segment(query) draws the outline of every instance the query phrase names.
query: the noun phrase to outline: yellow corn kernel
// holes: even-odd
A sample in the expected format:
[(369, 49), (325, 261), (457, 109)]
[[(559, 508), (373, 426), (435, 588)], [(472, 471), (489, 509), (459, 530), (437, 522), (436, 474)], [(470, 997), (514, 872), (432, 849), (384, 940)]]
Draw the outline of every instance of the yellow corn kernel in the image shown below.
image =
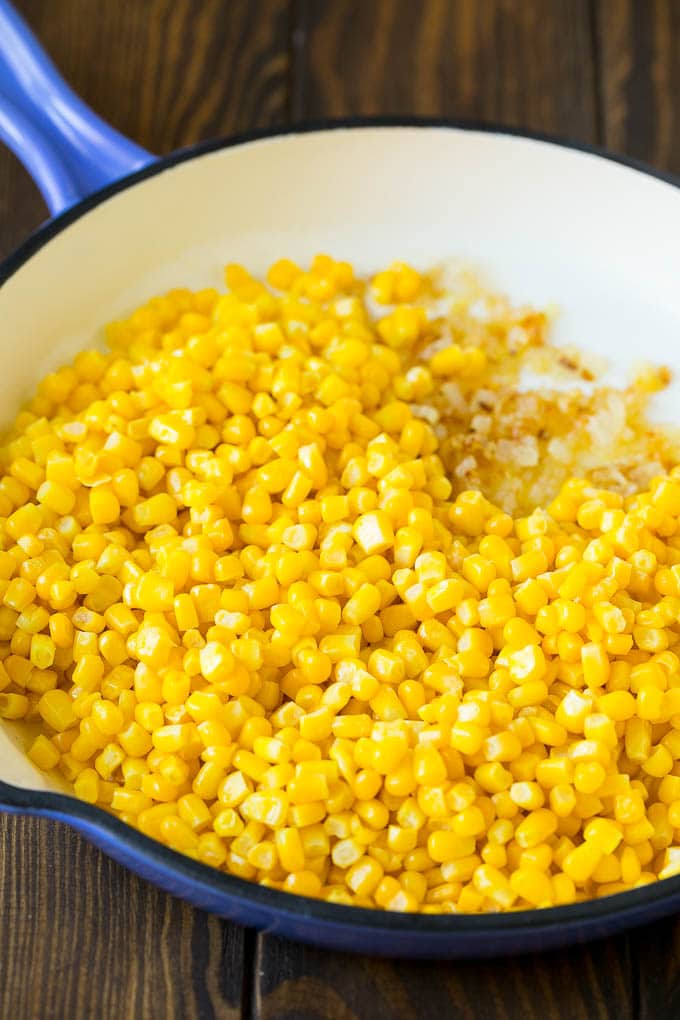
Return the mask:
[(643, 771), (650, 776), (659, 779), (669, 774), (674, 766), (674, 761), (672, 756), (668, 749), (662, 745), (658, 745), (648, 756), (642, 764)]
[(124, 728), (125, 722), (123, 714), (118, 706), (109, 701), (101, 699), (94, 702), (91, 715), (93, 721), (99, 730), (105, 735), (110, 736), (117, 734)]
[(541, 808), (530, 813), (517, 827), (515, 831), (515, 838), (520, 847), (527, 849), (542, 843), (553, 835), (557, 827), (557, 819), (553, 812)]
[(205, 803), (200, 797), (192, 793), (179, 798), (177, 804), (178, 816), (190, 829), (196, 832), (201, 830), (211, 823), (212, 817)]
[(519, 757), (522, 752), (522, 744), (516, 735), (510, 732), (506, 731), (487, 738), (483, 744), (484, 755), (486, 760), (490, 762), (510, 762)]
[(140, 792), (136, 790), (119, 788), (114, 790), (112, 795), (111, 806), (113, 810), (137, 816), (151, 808), (152, 804), (151, 800)]
[(153, 746), (158, 750), (164, 753), (172, 753), (185, 750), (191, 741), (191, 730), (188, 725), (180, 724), (170, 724), (161, 727), (153, 732)]
[(509, 908), (514, 902), (516, 898), (516, 893), (503, 873), (493, 866), (487, 864), (483, 864), (475, 869), (473, 877), (474, 887), (480, 895), (484, 896), (500, 907)]
[(576, 806), (576, 793), (573, 787), (566, 783), (559, 782), (550, 791), (549, 799), (550, 807), (556, 816), (560, 818), (566, 818), (572, 814)]
[(31, 639), (30, 650), (30, 661), (37, 669), (44, 670), (50, 669), (54, 662), (56, 651), (56, 646), (51, 637), (41, 634), (34, 634)]
[(299, 832), (296, 828), (285, 827), (276, 830), (274, 841), (280, 865), (289, 873), (301, 872), (304, 868), (306, 860)]
[(550, 878), (538, 870), (521, 867), (511, 874), (510, 879), (511, 888), (516, 895), (525, 900), (531, 905), (537, 907), (551, 906), (554, 901), (554, 890)]
[(77, 720), (73, 708), (72, 700), (64, 690), (50, 690), (43, 695), (38, 703), (38, 710), (43, 720), (56, 731), (61, 732), (70, 728), (76, 724)]
[(60, 756), (53, 743), (40, 733), (35, 739), (27, 752), (28, 756), (38, 768), (48, 771), (55, 767), (58, 764)]
[(447, 771), (445, 762), (438, 750), (433, 747), (420, 745), (414, 749), (413, 764), (414, 777), (419, 785), (436, 786), (447, 780)]
[(355, 895), (362, 897), (371, 895), (374, 891), (384, 876), (384, 871), (380, 864), (371, 857), (363, 856), (349, 868), (346, 877), (346, 883)]
[(333, 713), (326, 707), (322, 707), (312, 712), (308, 713), (300, 719), (299, 724), (300, 735), (303, 739), (311, 741), (315, 743), (329, 737), (332, 731)]
[(81, 771), (74, 780), (74, 792), (78, 798), (94, 805), (98, 801), (100, 793), (100, 777), (94, 769), (87, 768)]
[(375, 614), (381, 606), (381, 596), (380, 591), (375, 585), (366, 584), (361, 586), (358, 590), (346, 603), (343, 610), (343, 618), (345, 622), (354, 625), (363, 623)]
[(37, 491), (36, 497), (39, 503), (40, 503), (61, 516), (70, 514), (75, 504), (76, 498), (74, 493), (71, 488), (52, 480), (47, 480), (40, 485)]
[(4, 605), (20, 613), (28, 607), (32, 602), (35, 596), (35, 589), (31, 583), (23, 578), (19, 577), (15, 577), (10, 582), (2, 598)]
[(118, 744), (110, 743), (105, 746), (95, 760), (94, 767), (101, 778), (105, 780), (110, 780), (118, 769), (122, 764), (125, 757), (125, 752)]
[(169, 815), (161, 820), (159, 826), (160, 838), (174, 849), (181, 851), (193, 850), (198, 844), (198, 838), (189, 825), (188, 825), (176, 815)]
[(361, 515), (354, 526), (353, 533), (356, 540), (365, 554), (369, 556), (381, 553), (390, 548), (394, 540), (394, 533), (390, 519), (383, 511), (377, 510), (373, 512)]
[(212, 867), (219, 868), (223, 866), (227, 858), (227, 850), (222, 840), (215, 833), (203, 833), (198, 840), (196, 851), (197, 858), (203, 863), (207, 864)]
[(589, 687), (600, 687), (605, 685), (609, 677), (610, 666), (606, 651), (601, 644), (590, 643), (583, 646), (581, 650), (581, 662), (583, 667), (585, 684)]
[(596, 818), (589, 821), (584, 829), (584, 834), (585, 840), (597, 847), (605, 854), (610, 854), (614, 852), (621, 842), (623, 838), (623, 833), (620, 827), (610, 820), (602, 818)]
[(90, 489), (89, 502), (89, 506), (92, 522), (96, 524), (110, 524), (117, 520), (120, 514), (120, 504), (113, 490), (108, 485), (100, 485)]
[(577, 885), (584, 885), (590, 878), (604, 856), (604, 852), (595, 841), (586, 841), (566, 855), (561, 864), (564, 873)]

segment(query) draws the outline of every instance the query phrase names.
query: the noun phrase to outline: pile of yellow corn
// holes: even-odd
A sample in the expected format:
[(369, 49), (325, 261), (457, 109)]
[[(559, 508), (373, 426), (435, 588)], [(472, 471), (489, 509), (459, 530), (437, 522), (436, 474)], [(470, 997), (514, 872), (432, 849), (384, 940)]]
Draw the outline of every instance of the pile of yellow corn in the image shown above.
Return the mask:
[[(648, 490), (627, 498), (574, 478), (546, 508), (514, 520), (473, 490), (456, 495), (438, 454), (441, 437), (428, 417), (427, 397), (447, 380), (474, 382), (486, 363), (483, 349), (454, 345), (428, 353), (434, 326), (419, 301), (429, 283), (403, 263), (362, 284), (347, 264), (319, 255), (307, 273), (284, 259), (270, 268), (267, 288), (238, 266), (227, 267), (228, 293), (173, 291), (109, 327), (109, 352), (87, 351), (44, 380), (4, 446), (0, 502), (0, 717), (33, 723), (29, 756), (41, 769), (59, 769), (82, 798), (199, 861), (267, 885), (344, 904), (429, 913), (547, 907), (634, 887), (680, 871), (680, 468), (654, 480)], [(366, 295), (391, 309), (372, 315)]]

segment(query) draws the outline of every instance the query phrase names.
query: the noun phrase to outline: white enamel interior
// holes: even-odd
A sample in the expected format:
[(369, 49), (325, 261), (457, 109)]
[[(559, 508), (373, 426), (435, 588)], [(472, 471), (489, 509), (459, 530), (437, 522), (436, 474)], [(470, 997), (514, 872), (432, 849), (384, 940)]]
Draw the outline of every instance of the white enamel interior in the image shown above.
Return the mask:
[[(366, 271), (400, 257), (424, 267), (454, 256), (479, 268), (490, 283), (521, 301), (558, 304), (562, 310), (556, 339), (604, 354), (623, 370), (641, 359), (655, 360), (680, 370), (680, 287), (677, 282), (680, 235), (680, 190), (650, 176), (593, 155), (519, 137), (433, 127), (367, 127), (283, 136), (228, 148), (182, 163), (113, 196), (66, 228), (25, 263), (0, 290), (0, 377), (3, 381), (3, 420), (7, 421), (41, 375), (98, 337), (101, 324), (132, 309), (137, 302), (170, 286), (220, 284), (223, 263), (237, 260), (258, 271), (282, 255), (304, 260), (321, 250), (346, 259)], [(22, 754), (25, 739), (15, 726), (0, 727), (0, 779), (31, 789), (55, 787)], [(658, 414), (680, 422), (676, 385), (659, 398)]]

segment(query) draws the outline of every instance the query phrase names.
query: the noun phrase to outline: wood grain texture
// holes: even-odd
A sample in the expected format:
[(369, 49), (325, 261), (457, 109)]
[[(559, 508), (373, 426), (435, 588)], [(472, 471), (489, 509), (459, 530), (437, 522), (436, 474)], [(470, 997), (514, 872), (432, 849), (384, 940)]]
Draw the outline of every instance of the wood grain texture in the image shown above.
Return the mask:
[(485, 120), (547, 132), (556, 132), (584, 141), (596, 140), (597, 122), (590, 0), (428, 0), (425, 4), (407, 0), (323, 2), (299, 0), (293, 36), (295, 51), (292, 110), (296, 119), (363, 114), (419, 114)]
[(497, 961), (429, 962), (408, 963), (326, 953), (316, 949), (298, 946), (274, 938), (260, 939), (255, 969), (257, 983), (254, 997), (255, 1015), (263, 1020), (315, 1020), (328, 1017), (334, 1020), (372, 1020), (378, 1016), (406, 1020), (440, 1017), (450, 1020), (582, 1020), (631, 1020), (633, 996), (626, 968), (626, 940), (612, 939), (592, 946), (544, 955)]
[[(18, 0), (17, 5), (69, 83), (109, 123), (153, 152), (164, 153), (201, 140), (284, 122), (287, 114), (287, 87), (289, 67), (289, 0), (143, 0), (97, 3), (90, 0)], [(0, 257), (10, 251), (26, 233), (45, 218), (45, 208), (34, 186), (14, 159), (0, 152)]]
[(240, 1016), (244, 933), (159, 891), (108, 859), (65, 826), (40, 820), (0, 818), (0, 915), (3, 933), (0, 956), (0, 1016), (14, 1020), (74, 1020), (85, 1018), (142, 1017), (146, 1020), (196, 1020), (209, 1017), (231, 1019)]
[(647, 161), (661, 169), (680, 174), (680, 4), (675, 0), (599, 0), (597, 7), (597, 43), (600, 56), (599, 75), (602, 98), (604, 142), (609, 147)]
[(7, 150), (0, 146), (0, 260), (11, 252), (25, 239), (29, 232), (37, 227), (47, 217), (47, 211), (39, 192), (18, 160)]
[(652, 927), (640, 929), (629, 936), (631, 958), (635, 961), (634, 979), (639, 1020), (673, 1020), (680, 1016), (680, 918), (676, 917), (659, 922)]

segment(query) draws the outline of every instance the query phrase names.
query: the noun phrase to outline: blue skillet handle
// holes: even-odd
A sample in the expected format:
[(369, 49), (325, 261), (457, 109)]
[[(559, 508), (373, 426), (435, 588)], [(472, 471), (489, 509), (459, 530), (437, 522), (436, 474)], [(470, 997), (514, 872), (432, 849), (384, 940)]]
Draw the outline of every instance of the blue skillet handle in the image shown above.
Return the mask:
[(153, 162), (154, 156), (116, 131), (90, 110), (65, 82), (28, 27), (7, 0), (0, 0), (0, 141), (4, 141), (24, 164), (39, 188), (51, 213), (56, 215), (91, 193)]

